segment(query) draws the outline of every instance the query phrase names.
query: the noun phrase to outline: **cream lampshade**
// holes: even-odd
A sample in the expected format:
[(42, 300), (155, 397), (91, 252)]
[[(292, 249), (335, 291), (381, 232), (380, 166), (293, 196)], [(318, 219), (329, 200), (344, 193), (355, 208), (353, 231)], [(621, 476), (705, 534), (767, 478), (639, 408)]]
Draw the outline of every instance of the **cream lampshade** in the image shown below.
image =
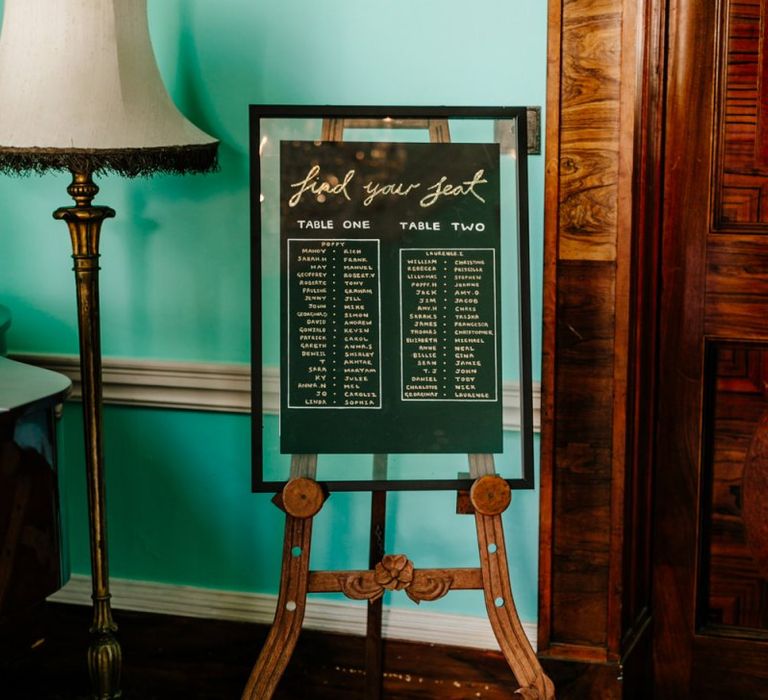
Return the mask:
[(145, 0), (5, 0), (0, 47), (0, 168), (12, 171), (83, 168), (95, 171), (111, 170), (127, 176), (144, 175), (159, 171), (183, 172), (209, 170), (214, 166), (218, 142), (188, 121), (176, 108), (163, 85), (151, 47)]
[(92, 174), (111, 171), (126, 176), (150, 175), (156, 172), (202, 172), (215, 169), (218, 142), (188, 121), (176, 108), (163, 86), (149, 39), (146, 0), (5, 0), (0, 45), (0, 172), (12, 174), (58, 170), (71, 170), (73, 180), (67, 190), (77, 205), (57, 209), (53, 216), (67, 222), (72, 244), (78, 306), (79, 333), (94, 612), (88, 663), (94, 697), (100, 700), (120, 697), (121, 652), (110, 607), (102, 436), (102, 395), (98, 279), (99, 239), (102, 222), (116, 213), (108, 207), (91, 205), (98, 188), (92, 181)]

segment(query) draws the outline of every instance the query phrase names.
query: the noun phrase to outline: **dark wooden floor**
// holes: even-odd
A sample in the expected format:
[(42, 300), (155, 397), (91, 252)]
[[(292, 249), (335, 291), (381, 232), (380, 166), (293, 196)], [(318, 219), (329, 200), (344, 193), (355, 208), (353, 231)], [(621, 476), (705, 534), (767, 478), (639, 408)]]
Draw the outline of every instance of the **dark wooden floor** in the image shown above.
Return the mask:
[[(123, 689), (126, 700), (238, 699), (268, 629), (259, 625), (115, 611), (124, 658)], [(89, 608), (49, 603), (42, 609), (33, 624), (34, 631), (25, 652), (4, 656), (0, 664), (0, 697), (4, 700), (69, 700), (87, 698), (89, 685), (83, 656), (88, 643)], [(412, 643), (388, 641), (386, 645), (385, 698), (495, 699), (511, 698), (517, 685), (500, 653)], [(327, 699), (364, 698), (364, 649), (363, 638), (304, 631), (288, 670), (275, 697), (281, 699)]]

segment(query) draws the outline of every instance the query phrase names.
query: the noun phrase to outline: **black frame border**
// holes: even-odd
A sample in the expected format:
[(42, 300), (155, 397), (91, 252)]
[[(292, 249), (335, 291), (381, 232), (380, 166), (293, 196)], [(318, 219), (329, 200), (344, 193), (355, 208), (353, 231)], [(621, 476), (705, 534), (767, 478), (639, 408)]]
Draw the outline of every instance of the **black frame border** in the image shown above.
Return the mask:
[[(522, 477), (505, 479), (513, 490), (529, 490), (535, 487), (534, 472), (533, 435), (531, 313), (528, 179), (527, 148), (527, 107), (334, 106), (282, 105), (251, 105), (249, 109), (250, 163), (251, 269), (251, 358), (252, 492), (257, 493), (276, 493), (282, 489), (288, 480), (265, 481), (263, 471), (262, 329), (261, 238), (260, 192), (261, 170), (259, 147), (261, 140), (261, 120), (265, 118), (314, 118), (383, 119), (388, 117), (400, 119), (484, 119), (515, 120), (517, 133), (518, 291), (519, 314), (520, 404), (520, 421)], [(320, 480), (329, 491), (348, 492), (469, 490), (474, 480), (469, 478), (452, 479), (342, 480)]]

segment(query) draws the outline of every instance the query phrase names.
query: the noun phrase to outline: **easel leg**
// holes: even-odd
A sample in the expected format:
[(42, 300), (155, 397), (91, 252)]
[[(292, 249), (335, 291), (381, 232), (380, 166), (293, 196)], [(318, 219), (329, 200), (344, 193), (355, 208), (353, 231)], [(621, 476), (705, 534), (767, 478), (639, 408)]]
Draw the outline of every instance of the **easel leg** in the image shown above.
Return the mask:
[(518, 694), (526, 698), (545, 700), (552, 700), (555, 696), (553, 683), (543, 671), (519, 620), (511, 589), (501, 515), (485, 515), (475, 513), (485, 603), (491, 625), (501, 649), (517, 681), (521, 686)]
[(312, 523), (312, 518), (302, 519), (286, 515), (282, 570), (279, 595), (274, 621), (242, 696), (242, 700), (264, 700), (271, 698), (295, 648), (302, 625), (306, 607)]
[(302, 625), (307, 601), (312, 524), (314, 515), (320, 510), (326, 497), (321, 487), (315, 481), (317, 455), (293, 455), (291, 463), (291, 478), (275, 501), (286, 513), (280, 589), (275, 617), (266, 641), (252, 671), (241, 700), (267, 700), (271, 698), (295, 648)]
[(491, 625), (501, 649), (520, 687), (516, 694), (532, 700), (555, 700), (554, 685), (544, 672), (520, 622), (512, 594), (501, 513), (509, 506), (511, 494), (505, 481), (495, 474), (493, 454), (470, 454), (469, 458), (470, 474), (476, 480), (470, 493), (470, 498), (474, 507), (485, 603)]

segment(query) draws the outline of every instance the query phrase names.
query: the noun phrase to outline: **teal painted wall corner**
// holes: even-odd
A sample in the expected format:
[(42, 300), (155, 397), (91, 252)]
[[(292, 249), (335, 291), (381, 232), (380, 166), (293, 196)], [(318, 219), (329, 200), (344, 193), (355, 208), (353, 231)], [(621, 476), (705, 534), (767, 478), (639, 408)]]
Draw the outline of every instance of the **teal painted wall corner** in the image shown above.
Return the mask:
[[(231, 0), (225, 6), (205, 0), (149, 0), (150, 30), (161, 73), (179, 108), (201, 128), (221, 139), (221, 169), (213, 175), (127, 180), (112, 176), (101, 178), (97, 202), (116, 208), (117, 218), (106, 222), (102, 238), (102, 304), (103, 350), (106, 356), (197, 362), (249, 362), (249, 261), (248, 103), (369, 104), (544, 105), (546, 64), (546, 4), (536, 0), (491, 0), (481, 3), (394, 0), (378, 8), (351, 0), (335, 0), (321, 5), (289, 0), (278, 4)], [(108, 406), (105, 413), (111, 572), (116, 577), (248, 591), (275, 592), (282, 526), (280, 515), (266, 497), (249, 494), (250, 425), (247, 416)], [(0, 301), (11, 309), (14, 321), (8, 335), (9, 351), (75, 354), (78, 346), (69, 243), (63, 224), (51, 220), (52, 210), (67, 203), (65, 175), (0, 179)], [(391, 546), (423, 566), (442, 564), (473, 565), (476, 557), (472, 520), (453, 517), (452, 493), (408, 494), (392, 496)], [(364, 566), (368, 496), (335, 494), (317, 524), (312, 566), (319, 568)], [(518, 493), (506, 518), (514, 589), (522, 619), (535, 620), (538, 537), (538, 493)], [(60, 429), (69, 536), (75, 573), (88, 571), (79, 405), (68, 405)], [(540, 355), (543, 180), (543, 158), (529, 158), (534, 310), (534, 358)], [(480, 594), (451, 594), (436, 609), (484, 616)], [(408, 604), (396, 596), (393, 605)]]

